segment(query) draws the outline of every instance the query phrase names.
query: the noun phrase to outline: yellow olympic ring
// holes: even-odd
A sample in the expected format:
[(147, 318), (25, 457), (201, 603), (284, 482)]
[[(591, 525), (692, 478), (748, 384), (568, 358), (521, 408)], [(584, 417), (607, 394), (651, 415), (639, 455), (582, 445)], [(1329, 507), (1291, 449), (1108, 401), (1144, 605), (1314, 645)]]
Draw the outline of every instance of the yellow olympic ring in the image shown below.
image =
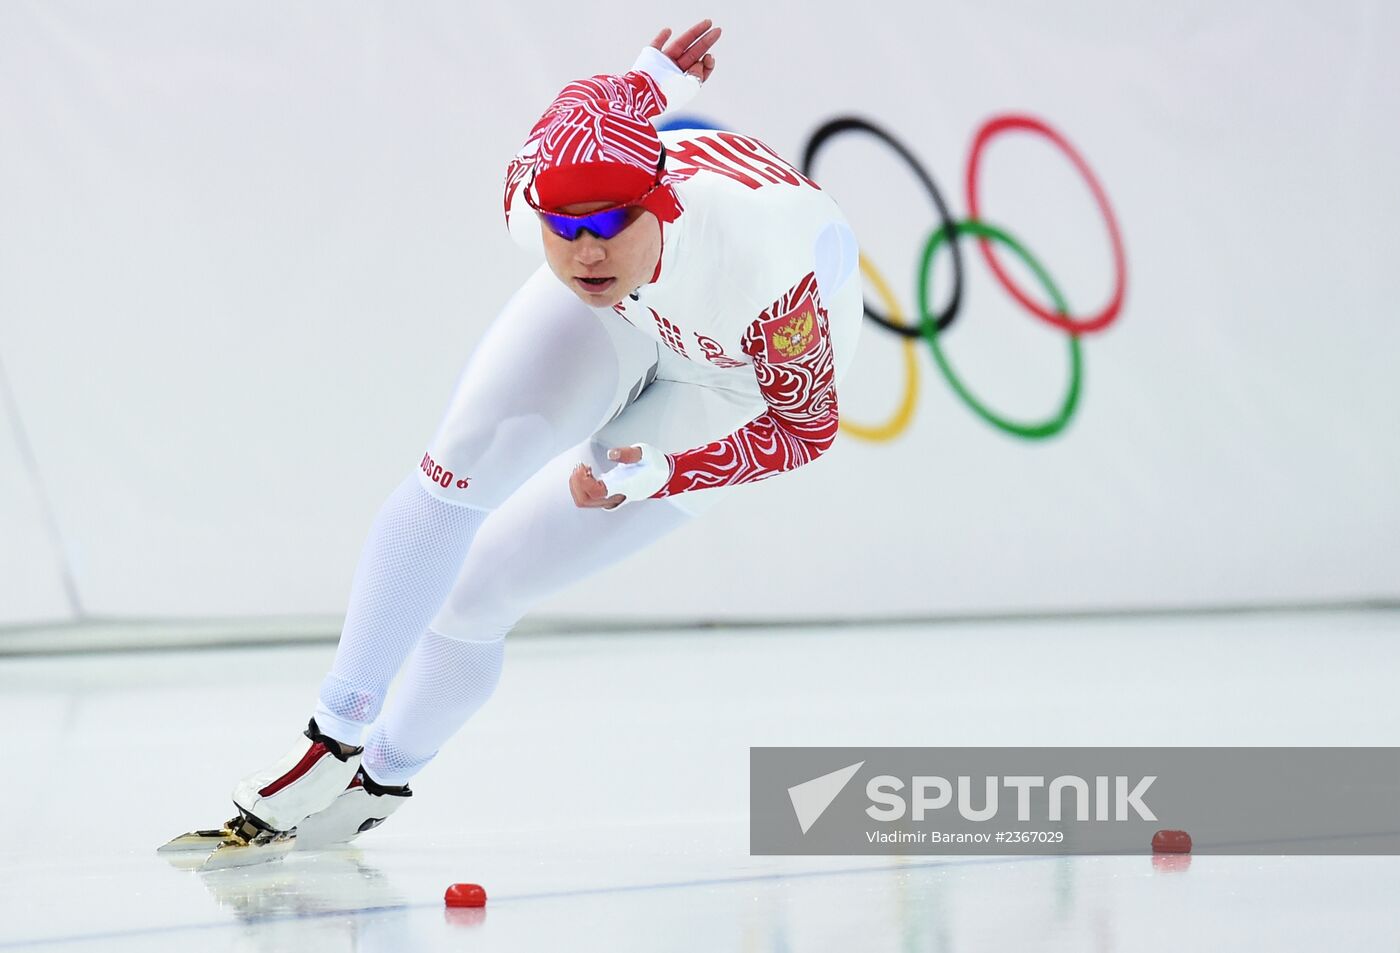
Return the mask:
[[(840, 430), (858, 439), (873, 442), (888, 442), (900, 435), (911, 423), (918, 398), (918, 377), (916, 339), (905, 337), (902, 341), (905, 372), (905, 385), (903, 398), (891, 417), (883, 423), (871, 425), (852, 422), (842, 418), (839, 424)], [(906, 326), (908, 322), (886, 280), (869, 260), (862, 253), (859, 258), (860, 271), (869, 281), (885, 307), (888, 318), (892, 323)]]

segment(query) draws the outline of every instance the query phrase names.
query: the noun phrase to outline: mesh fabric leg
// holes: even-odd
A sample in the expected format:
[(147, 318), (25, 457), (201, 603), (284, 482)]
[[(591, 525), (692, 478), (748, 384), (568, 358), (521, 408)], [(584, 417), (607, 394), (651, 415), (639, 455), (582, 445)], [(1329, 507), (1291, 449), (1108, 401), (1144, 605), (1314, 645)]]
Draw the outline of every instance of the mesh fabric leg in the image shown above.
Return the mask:
[(614, 314), (593, 314), (543, 266), (508, 302), (470, 358), (430, 449), (434, 475), (442, 470), (441, 483), (422, 471), (395, 492), (377, 518), (357, 569), (344, 631), (332, 670), (323, 683), (316, 719), (322, 731), (341, 742), (358, 745), (365, 727), (378, 715), (390, 682), (446, 597), (483, 519), (556, 454), (590, 434), (629, 397), (640, 391), (655, 363), (656, 344)]
[(503, 659), (504, 637), (486, 642), (459, 641), (428, 631), (417, 645), (405, 665), (400, 688), (369, 736), (362, 765), (373, 780), (384, 785), (405, 785), (436, 753), (439, 747), (492, 695), (499, 678)]
[(322, 683), (316, 714), (317, 726), (331, 737), (346, 744), (359, 745), (364, 728), (378, 715), (391, 679), (447, 595), (486, 512), (440, 501), (423, 490), (412, 475), (394, 491), (381, 509), (372, 526), (355, 573), (347, 615), (332, 669)]
[(497, 684), (505, 635), (530, 608), (559, 590), (643, 548), (691, 519), (668, 500), (643, 501), (612, 512), (576, 508), (567, 489), (568, 472), (586, 450), (581, 447), (544, 467), (486, 521), (441, 612), (405, 668), (404, 678), (371, 733), (363, 763), (372, 778), (383, 784), (405, 784), (488, 698)]

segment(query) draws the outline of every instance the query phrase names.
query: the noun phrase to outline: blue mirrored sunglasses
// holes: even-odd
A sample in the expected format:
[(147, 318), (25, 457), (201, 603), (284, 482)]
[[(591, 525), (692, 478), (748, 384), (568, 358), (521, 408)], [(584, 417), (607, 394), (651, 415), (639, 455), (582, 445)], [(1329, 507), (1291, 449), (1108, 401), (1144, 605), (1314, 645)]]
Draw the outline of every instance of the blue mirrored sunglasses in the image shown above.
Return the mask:
[[(643, 203), (662, 184), (658, 180), (646, 193), (629, 203), (607, 207), (583, 214), (574, 215), (547, 210), (540, 207), (532, 195), (532, 187), (527, 187), (523, 193), (527, 203), (538, 215), (543, 223), (555, 234), (568, 241), (575, 241), (585, 230), (604, 240), (614, 238), (640, 215)], [(665, 166), (666, 151), (663, 145), (657, 167), (658, 178)]]
[(602, 240), (613, 239), (640, 215), (641, 207), (634, 204), (609, 207), (578, 215), (573, 215), (536, 209), (539, 218), (553, 233), (568, 241), (574, 241), (584, 232), (589, 232)]

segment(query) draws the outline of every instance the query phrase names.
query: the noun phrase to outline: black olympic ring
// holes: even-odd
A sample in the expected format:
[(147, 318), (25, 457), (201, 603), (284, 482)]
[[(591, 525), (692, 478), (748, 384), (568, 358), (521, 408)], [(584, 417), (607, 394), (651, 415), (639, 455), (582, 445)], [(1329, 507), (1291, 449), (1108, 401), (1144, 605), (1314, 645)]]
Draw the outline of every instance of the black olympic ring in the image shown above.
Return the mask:
[[(918, 179), (933, 202), (942, 228), (950, 239), (957, 239), (957, 225), (935, 183), (918, 159), (893, 135), (868, 120), (853, 116), (843, 116), (827, 121), (812, 133), (804, 149), (801, 165), (803, 174), (813, 177), (813, 162), (821, 147), (834, 137), (847, 132), (864, 132), (883, 141), (905, 162)], [(960, 309), (964, 273), (960, 244), (955, 240), (949, 240), (953, 269), (950, 300), (937, 317), (937, 330), (942, 332), (952, 324)], [(865, 315), (884, 328), (903, 337), (914, 339), (924, 337), (920, 323), (905, 325), (897, 324), (878, 312), (866, 301), (863, 305)]]

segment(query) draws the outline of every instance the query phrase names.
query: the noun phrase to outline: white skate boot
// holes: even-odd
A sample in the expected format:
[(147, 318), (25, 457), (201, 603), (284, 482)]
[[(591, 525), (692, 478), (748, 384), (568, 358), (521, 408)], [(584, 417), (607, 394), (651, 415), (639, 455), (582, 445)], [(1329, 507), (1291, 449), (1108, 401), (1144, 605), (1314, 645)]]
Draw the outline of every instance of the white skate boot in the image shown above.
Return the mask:
[(308, 816), (298, 825), (295, 840), (295, 850), (313, 850), (347, 843), (359, 835), (378, 826), (413, 795), (407, 785), (400, 787), (390, 787), (377, 784), (361, 768), (342, 793), (326, 808)]
[(294, 846), (295, 828), (304, 818), (331, 805), (347, 787), (357, 773), (363, 748), (346, 748), (320, 732), (313, 718), (304, 733), (305, 738), (274, 764), (241, 780), (234, 788), (233, 800), (240, 813), (218, 830), (193, 831), (175, 838), (158, 849), (166, 853), (204, 852), (208, 856), (197, 866), (206, 870), (265, 862), (286, 856)]
[(359, 769), (363, 749), (359, 747), (345, 749), (337, 742), (322, 734), (312, 718), (304, 734), (311, 744), (300, 742), (269, 767), (245, 777), (234, 788), (232, 799), (242, 814), (264, 828), (280, 832), (290, 832), (306, 817), (329, 806), (347, 786)]

